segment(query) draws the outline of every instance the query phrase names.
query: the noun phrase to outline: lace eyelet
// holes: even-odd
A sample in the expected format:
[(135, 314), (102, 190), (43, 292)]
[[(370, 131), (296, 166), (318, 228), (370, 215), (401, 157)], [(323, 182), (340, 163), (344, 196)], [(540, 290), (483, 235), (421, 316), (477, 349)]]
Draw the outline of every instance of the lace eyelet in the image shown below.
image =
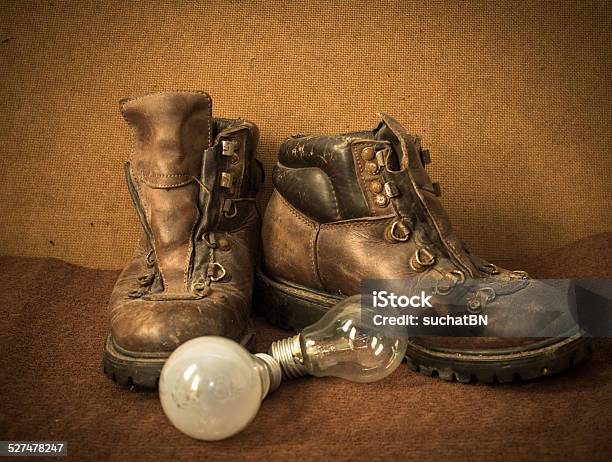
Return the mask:
[(411, 234), (408, 220), (404, 219), (394, 220), (391, 225), (386, 228), (385, 232), (385, 236), (388, 241), (405, 242), (409, 240)]
[(483, 272), (490, 275), (495, 275), (500, 273), (500, 272), (497, 266), (491, 263), (487, 263), (478, 268)]
[[(218, 262), (213, 263), (209, 264), (207, 275), (212, 282), (216, 282), (221, 280), (225, 277), (227, 273), (225, 268)], [(218, 270), (219, 274), (216, 274)]]
[(223, 211), (223, 216), (228, 219), (234, 218), (238, 213), (238, 209), (236, 205), (234, 200), (230, 199), (225, 199), (223, 205), (222, 209)]
[(138, 281), (141, 286), (146, 287), (150, 285), (153, 281), (154, 279), (154, 273), (148, 273), (142, 275), (138, 277)]
[[(456, 286), (465, 282), (465, 275), (462, 271), (458, 270), (452, 270), (445, 274), (444, 279), (437, 281), (434, 289), (434, 293), (438, 295), (448, 295)], [(440, 290), (440, 281), (447, 280), (449, 275), (452, 276), (452, 280), (450, 284), (446, 287)]]
[(205, 242), (205, 243), (209, 248), (213, 249), (217, 248), (217, 241), (213, 232), (206, 232), (201, 236), (201, 240)]
[[(417, 249), (412, 257), (409, 262), (410, 266), (414, 271), (419, 272), (424, 271), (426, 267), (434, 266), (435, 262), (435, 257), (427, 248), (423, 247)], [(425, 257), (425, 260), (422, 258)]]
[(524, 271), (520, 270), (513, 270), (512, 272), (511, 270), (510, 276), (515, 279), (528, 279), (529, 277), (528, 273)]
[(134, 289), (129, 292), (128, 295), (131, 298), (141, 298), (145, 293), (145, 291), (143, 289), (139, 288), (135, 289)]
[(482, 313), (487, 304), (494, 300), (496, 298), (496, 294), (493, 288), (489, 287), (483, 287), (478, 289), (467, 302), (467, 311), (472, 314), (478, 314)]
[(482, 313), (482, 306), (480, 301), (476, 299), (472, 299), (468, 301), (467, 306), (467, 311), (471, 314), (478, 314)]

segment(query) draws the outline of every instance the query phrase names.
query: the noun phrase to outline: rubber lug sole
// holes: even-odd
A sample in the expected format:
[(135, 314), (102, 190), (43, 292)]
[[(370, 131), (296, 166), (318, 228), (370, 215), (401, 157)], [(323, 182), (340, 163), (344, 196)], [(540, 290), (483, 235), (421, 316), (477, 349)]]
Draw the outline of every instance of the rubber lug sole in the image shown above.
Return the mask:
[(568, 369), (572, 369), (589, 358), (592, 351), (592, 338), (576, 335), (568, 338), (561, 338), (547, 346), (528, 350), (520, 353), (492, 355), (471, 355), (464, 352), (451, 353), (437, 351), (423, 346), (411, 341), (406, 355), (407, 364), (412, 370), (428, 376), (441, 378), (446, 381), (455, 381), (463, 383), (507, 383), (528, 381), (557, 374)]
[[(170, 354), (160, 357), (153, 357), (137, 356), (120, 351), (115, 345), (111, 335), (109, 335), (106, 340), (103, 357), (103, 372), (111, 379), (117, 383), (124, 386), (135, 386), (147, 388), (157, 388), (161, 371), (166, 360)], [(247, 332), (239, 342), (252, 353), (255, 348), (255, 333), (253, 325), (249, 324)]]
[[(414, 339), (410, 340), (406, 356), (406, 362), (413, 371), (448, 381), (456, 381), (462, 383), (480, 382), (490, 384), (532, 380), (556, 374), (571, 368), (588, 359), (591, 354), (592, 339), (578, 334), (571, 337), (558, 339), (523, 351), (492, 353), (475, 352), (468, 354), (462, 350), (446, 350), (442, 351), (422, 346)], [(342, 298), (329, 294), (318, 292), (283, 281), (273, 280), (258, 269), (256, 273), (254, 296), (254, 312), (265, 318), (273, 325), (289, 330), (299, 331), (318, 320)]]

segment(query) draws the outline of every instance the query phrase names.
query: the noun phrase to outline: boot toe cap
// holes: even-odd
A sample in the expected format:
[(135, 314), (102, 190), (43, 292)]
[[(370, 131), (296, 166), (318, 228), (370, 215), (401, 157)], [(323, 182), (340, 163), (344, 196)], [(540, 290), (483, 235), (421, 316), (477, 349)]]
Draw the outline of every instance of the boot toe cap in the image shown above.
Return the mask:
[(169, 353), (181, 344), (193, 338), (206, 335), (228, 337), (238, 341), (246, 326), (247, 320), (237, 311), (223, 307), (209, 299), (191, 301), (158, 301), (132, 300), (115, 309), (111, 322), (111, 334), (116, 345), (127, 352), (142, 353)]

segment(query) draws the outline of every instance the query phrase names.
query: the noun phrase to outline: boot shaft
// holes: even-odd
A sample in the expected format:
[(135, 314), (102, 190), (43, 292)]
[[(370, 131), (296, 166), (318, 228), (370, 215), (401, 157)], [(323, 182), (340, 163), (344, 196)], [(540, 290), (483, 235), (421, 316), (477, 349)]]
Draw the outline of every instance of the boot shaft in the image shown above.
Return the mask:
[(140, 98), (121, 100), (120, 107), (123, 117), (133, 129), (134, 139), (134, 147), (130, 160), (132, 173), (141, 182), (152, 188), (167, 189), (175, 188), (192, 182), (201, 169), (202, 153), (211, 146), (212, 116), (212, 104), (209, 96), (203, 93), (168, 92), (148, 95)]
[(257, 127), (249, 121), (213, 118), (211, 98), (203, 92), (163, 92), (121, 101), (121, 112), (134, 132), (134, 148), (126, 167), (126, 178), (136, 208), (149, 242), (163, 288), (163, 297), (191, 297), (190, 289), (194, 266), (200, 259), (197, 245), (206, 233), (219, 230), (229, 232), (240, 227), (252, 211), (261, 174), (254, 157), (258, 136)]

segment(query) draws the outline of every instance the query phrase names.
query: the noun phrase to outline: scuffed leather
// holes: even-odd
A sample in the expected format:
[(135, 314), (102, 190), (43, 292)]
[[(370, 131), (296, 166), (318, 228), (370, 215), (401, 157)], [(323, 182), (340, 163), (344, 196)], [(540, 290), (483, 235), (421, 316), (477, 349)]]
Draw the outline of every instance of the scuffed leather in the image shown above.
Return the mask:
[(283, 196), (289, 203), (298, 204), (302, 212), (306, 215), (314, 218), (321, 222), (330, 222), (342, 219), (339, 208), (336, 193), (330, 179), (324, 171), (317, 167), (291, 168), (277, 163), (273, 171), (273, 183), (277, 185), (277, 189), (283, 191)]
[[(257, 126), (247, 120), (212, 119), (210, 98), (202, 92), (162, 92), (123, 102), (121, 108), (123, 115), (134, 129), (135, 137), (134, 151), (126, 165), (126, 179), (145, 232), (132, 261), (126, 266), (117, 281), (110, 300), (111, 322), (111, 335), (117, 347), (136, 355), (168, 353), (188, 339), (204, 335), (221, 335), (240, 341), (248, 330), (257, 244), (259, 239), (260, 219), (254, 200), (261, 178), (254, 156), (258, 138)], [(234, 156), (222, 155), (223, 141), (237, 143)], [(221, 176), (223, 172), (232, 174), (235, 180), (230, 187), (222, 187)], [(231, 214), (222, 209), (227, 200), (232, 202)], [(219, 276), (219, 281), (210, 279), (211, 263), (215, 264), (213, 276)]]
[[(450, 221), (424, 168), (423, 159), (427, 157), (423, 152), (418, 138), (407, 133), (396, 120), (383, 114), (381, 124), (371, 132), (364, 131), (334, 136), (311, 136), (288, 140), (284, 143), (279, 160), (280, 169), (291, 168), (291, 179), (303, 172), (299, 190), (308, 190), (302, 197), (308, 200), (289, 200), (287, 196), (296, 197), (296, 182), (276, 180), (274, 194), (266, 212), (263, 227), (264, 267), (269, 276), (333, 295), (349, 296), (360, 292), (362, 281), (366, 279), (402, 280), (410, 282), (412, 291), (451, 284), (453, 295), (461, 294), (467, 299), (475, 295), (469, 281), (483, 282), (496, 291), (496, 298), (482, 309), (490, 316), (490, 324), (474, 334), (481, 337), (454, 342), (450, 339), (443, 344), (465, 349), (521, 347), (543, 341), (537, 338), (520, 338), (524, 328), (550, 316), (551, 289), (538, 281), (521, 279), (522, 275), (493, 265), (471, 254), (455, 235)], [(346, 196), (367, 198), (351, 210), (343, 210), (334, 221), (329, 211), (326, 182), (319, 177), (308, 185), (308, 179), (314, 167), (325, 173), (335, 191), (342, 190)], [(388, 145), (384, 169), (374, 175), (368, 174), (360, 157), (363, 147), (368, 145), (382, 151)], [(390, 198), (388, 206), (376, 206), (368, 189), (370, 182), (381, 177), (395, 186), (395, 196)], [(389, 238), (389, 228), (397, 220), (405, 220), (410, 229), (410, 238), (403, 243)], [(564, 310), (554, 321), (554, 331), (570, 331), (577, 326), (570, 310)], [(438, 294), (434, 314), (445, 315), (457, 309), (448, 295)], [(417, 252), (424, 249), (434, 258), (433, 264), (416, 269), (411, 265)], [(556, 293), (572, 305), (573, 289), (568, 287)], [(457, 274), (461, 274), (465, 282), (456, 283)], [(435, 342), (434, 336), (417, 341)], [(353, 165), (349, 168), (347, 157), (351, 154)], [(517, 337), (492, 340), (504, 336)], [(459, 309), (466, 313), (466, 305)]]
[[(160, 301), (130, 298), (128, 294), (133, 288), (138, 286), (138, 279), (146, 270), (146, 256), (150, 248), (146, 240), (142, 240), (132, 260), (124, 269), (118, 279), (110, 299), (111, 319), (111, 334), (116, 344), (122, 348), (132, 352), (158, 353), (170, 352), (189, 339), (204, 335), (213, 335), (224, 336), (239, 341), (249, 321), (254, 269), (260, 222), (258, 213), (253, 204), (240, 229), (223, 235), (229, 241), (230, 250), (217, 252), (218, 261), (226, 267), (231, 277), (221, 282), (215, 283), (211, 293), (206, 297), (194, 300), (168, 300)], [(198, 247), (205, 247), (204, 243), (199, 243)]]
[(315, 249), (318, 229), (318, 225), (291, 207), (276, 190), (269, 201), (266, 209), (262, 231), (262, 244), (263, 252), (266, 256), (264, 263), (266, 271), (271, 275), (291, 282), (318, 290), (323, 288), (318, 275)]
[[(306, 168), (305, 172), (310, 172), (313, 167), (322, 171), (329, 178), (334, 194), (329, 193), (328, 188), (320, 189), (320, 183), (310, 184), (303, 182), (304, 194), (296, 194), (291, 183), (283, 176), (276, 175), (273, 179), (275, 187), (297, 208), (301, 210), (308, 205), (306, 198), (316, 198), (318, 207), (308, 211), (312, 214), (311, 218), (324, 223), (327, 217), (333, 217), (337, 216), (343, 219), (356, 218), (368, 213), (368, 208), (364, 197), (360, 190), (354, 187), (355, 170), (350, 142), (343, 137), (323, 136), (303, 137), (290, 138), (282, 143), (279, 156), (279, 165), (295, 169), (301, 169)], [(295, 172), (292, 178), (296, 176), (300, 172)]]
[[(438, 270), (416, 273), (409, 267), (409, 261), (417, 247), (414, 240), (403, 243), (391, 243), (384, 238), (385, 230), (393, 221), (394, 217), (382, 217), (321, 224), (316, 246), (318, 269), (325, 292), (347, 296), (360, 293), (362, 281), (366, 279), (398, 279), (418, 277), (441, 278)], [(436, 257), (440, 259), (440, 254), (435, 252)]]
[(153, 238), (152, 243), (165, 293), (173, 294), (186, 294), (188, 290), (189, 267), (192, 250), (192, 233), (199, 216), (197, 205), (198, 186), (194, 180), (199, 175), (202, 153), (211, 143), (212, 105), (209, 96), (201, 93), (165, 92), (123, 101), (120, 108), (123, 116), (133, 129), (134, 137), (134, 148), (129, 160), (132, 180)]

